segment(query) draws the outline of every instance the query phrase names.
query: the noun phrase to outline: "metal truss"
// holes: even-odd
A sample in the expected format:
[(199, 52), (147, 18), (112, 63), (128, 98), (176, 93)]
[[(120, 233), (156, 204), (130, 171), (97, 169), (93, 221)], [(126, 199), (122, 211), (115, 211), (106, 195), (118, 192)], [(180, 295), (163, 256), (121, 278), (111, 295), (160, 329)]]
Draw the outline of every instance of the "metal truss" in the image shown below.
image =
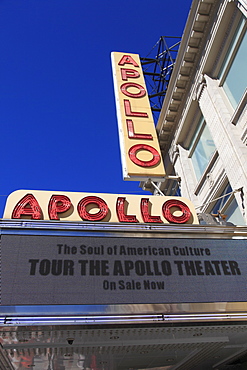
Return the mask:
[(161, 110), (164, 99), (175, 63), (179, 47), (181, 41), (181, 37), (177, 37), (161, 36), (158, 41), (146, 57), (140, 57), (144, 74), (149, 95), (149, 98), (155, 122), (157, 124), (158, 117)]

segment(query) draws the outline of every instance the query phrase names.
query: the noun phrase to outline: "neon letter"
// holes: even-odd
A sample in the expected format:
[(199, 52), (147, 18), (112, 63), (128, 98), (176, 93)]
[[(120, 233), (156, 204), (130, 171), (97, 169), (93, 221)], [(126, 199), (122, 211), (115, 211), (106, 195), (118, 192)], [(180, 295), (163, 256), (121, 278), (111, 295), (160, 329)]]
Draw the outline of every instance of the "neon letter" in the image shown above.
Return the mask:
[[(156, 149), (151, 146), (144, 144), (139, 144), (132, 146), (129, 150), (129, 157), (132, 162), (141, 167), (151, 167), (157, 165), (160, 161), (161, 158), (160, 155)], [(153, 155), (153, 158), (151, 160), (145, 161), (141, 160), (137, 158), (137, 153), (141, 150), (145, 150), (149, 152)]]
[(70, 200), (67, 196), (63, 195), (52, 195), (52, 196), (49, 202), (48, 209), (49, 218), (52, 220), (59, 220), (58, 213), (63, 213), (70, 209), (71, 205), (71, 201)]
[[(131, 82), (128, 82), (121, 85), (120, 89), (124, 95), (125, 95), (129, 97), (136, 98), (140, 98), (146, 95), (146, 91), (144, 87), (139, 84)], [(138, 89), (140, 91), (137, 93), (132, 93), (127, 90), (127, 89), (131, 87), (133, 87)]]
[(153, 138), (154, 137), (150, 134), (139, 134), (135, 133), (134, 129), (134, 125), (132, 120), (128, 119), (126, 121), (128, 133), (128, 137), (131, 139), (135, 139), (152, 140)]
[(38, 202), (35, 197), (31, 194), (27, 194), (17, 203), (12, 213), (12, 218), (15, 219), (20, 219), (22, 215), (25, 216), (31, 216), (31, 219), (42, 219), (42, 211)]
[(126, 116), (143, 117), (148, 118), (148, 114), (144, 112), (132, 112), (131, 109), (130, 101), (124, 99), (124, 107)]
[[(107, 216), (109, 210), (107, 205), (105, 201), (102, 199), (98, 197), (94, 196), (88, 196), (84, 198), (78, 203), (77, 209), (80, 216), (83, 220), (94, 221), (99, 221), (103, 219)], [(86, 207), (93, 204), (94, 206), (96, 205), (99, 209), (98, 213), (93, 214), (87, 211)]]
[[(167, 221), (175, 223), (185, 223), (189, 220), (191, 216), (191, 212), (187, 205), (181, 201), (173, 199), (167, 201), (163, 204), (162, 209), (163, 214)], [(174, 207), (175, 207), (179, 209), (182, 213), (182, 215), (180, 216), (174, 216), (171, 212), (171, 208)]]
[(149, 199), (147, 198), (142, 198), (141, 201), (141, 211), (142, 217), (144, 222), (151, 223), (162, 223), (160, 216), (154, 216), (150, 215), (149, 210)]
[(126, 198), (124, 197), (118, 197), (117, 199), (116, 210), (119, 221), (122, 222), (137, 223), (138, 221), (135, 215), (127, 215), (125, 212), (125, 202)]
[(124, 55), (119, 62), (118, 65), (132, 64), (133, 65), (136, 67), (140, 67), (138, 65), (130, 55)]
[(138, 78), (140, 76), (139, 72), (133, 69), (129, 69), (121, 68), (120, 71), (121, 69), (121, 74), (123, 82), (124, 81), (128, 81), (128, 78)]

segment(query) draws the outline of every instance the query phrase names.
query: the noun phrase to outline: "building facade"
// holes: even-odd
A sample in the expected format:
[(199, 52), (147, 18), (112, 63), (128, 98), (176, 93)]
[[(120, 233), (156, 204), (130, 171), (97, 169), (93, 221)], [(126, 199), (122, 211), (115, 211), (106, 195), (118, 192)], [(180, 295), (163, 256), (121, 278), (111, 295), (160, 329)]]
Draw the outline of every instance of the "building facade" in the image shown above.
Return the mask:
[(143, 188), (151, 191), (155, 194), (163, 193), (167, 195), (173, 195), (179, 190), (182, 196), (189, 198), (195, 205), (198, 213), (214, 214), (236, 225), (245, 225), (247, 220), (246, 210), (247, 204), (246, 200), (247, 178), (246, 170), (247, 152), (247, 114), (246, 110), (247, 94), (247, 75), (245, 69), (245, 62), (247, 54), (247, 37), (246, 30), (247, 2), (243, 0), (195, 0), (192, 5), (182, 39), (178, 55), (157, 126), (158, 133), (166, 169), (166, 179), (158, 183), (147, 182), (142, 184)]

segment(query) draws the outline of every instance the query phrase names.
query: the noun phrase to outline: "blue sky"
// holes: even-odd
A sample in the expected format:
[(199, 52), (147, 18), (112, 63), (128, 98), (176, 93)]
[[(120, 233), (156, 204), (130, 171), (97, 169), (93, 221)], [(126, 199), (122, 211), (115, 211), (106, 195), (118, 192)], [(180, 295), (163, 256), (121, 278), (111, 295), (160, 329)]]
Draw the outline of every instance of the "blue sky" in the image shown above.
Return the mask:
[(6, 196), (15, 190), (20, 189), (138, 194), (142, 193), (138, 182), (125, 182), (122, 178), (110, 55), (111, 51), (118, 51), (138, 53), (143, 57), (147, 55), (161, 36), (181, 36), (191, 4), (191, 0), (179, 0), (175, 1), (159, 0), (116, 1), (107, 0), (0, 0), (0, 92), (1, 150), (0, 217), (2, 217)]

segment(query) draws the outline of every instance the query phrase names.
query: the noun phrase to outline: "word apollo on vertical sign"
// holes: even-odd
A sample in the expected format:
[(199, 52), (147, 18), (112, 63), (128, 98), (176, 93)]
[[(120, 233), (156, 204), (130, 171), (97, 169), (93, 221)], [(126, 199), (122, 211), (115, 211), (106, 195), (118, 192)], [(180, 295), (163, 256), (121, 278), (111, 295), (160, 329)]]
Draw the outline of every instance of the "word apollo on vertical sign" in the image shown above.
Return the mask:
[(112, 52), (112, 63), (114, 84), (120, 143), (121, 156), (123, 175), (124, 180), (142, 181), (150, 178), (154, 180), (159, 180), (165, 176), (165, 172), (160, 149), (147, 92), (143, 72), (141, 66), (140, 59), (138, 54), (129, 54), (118, 52)]

